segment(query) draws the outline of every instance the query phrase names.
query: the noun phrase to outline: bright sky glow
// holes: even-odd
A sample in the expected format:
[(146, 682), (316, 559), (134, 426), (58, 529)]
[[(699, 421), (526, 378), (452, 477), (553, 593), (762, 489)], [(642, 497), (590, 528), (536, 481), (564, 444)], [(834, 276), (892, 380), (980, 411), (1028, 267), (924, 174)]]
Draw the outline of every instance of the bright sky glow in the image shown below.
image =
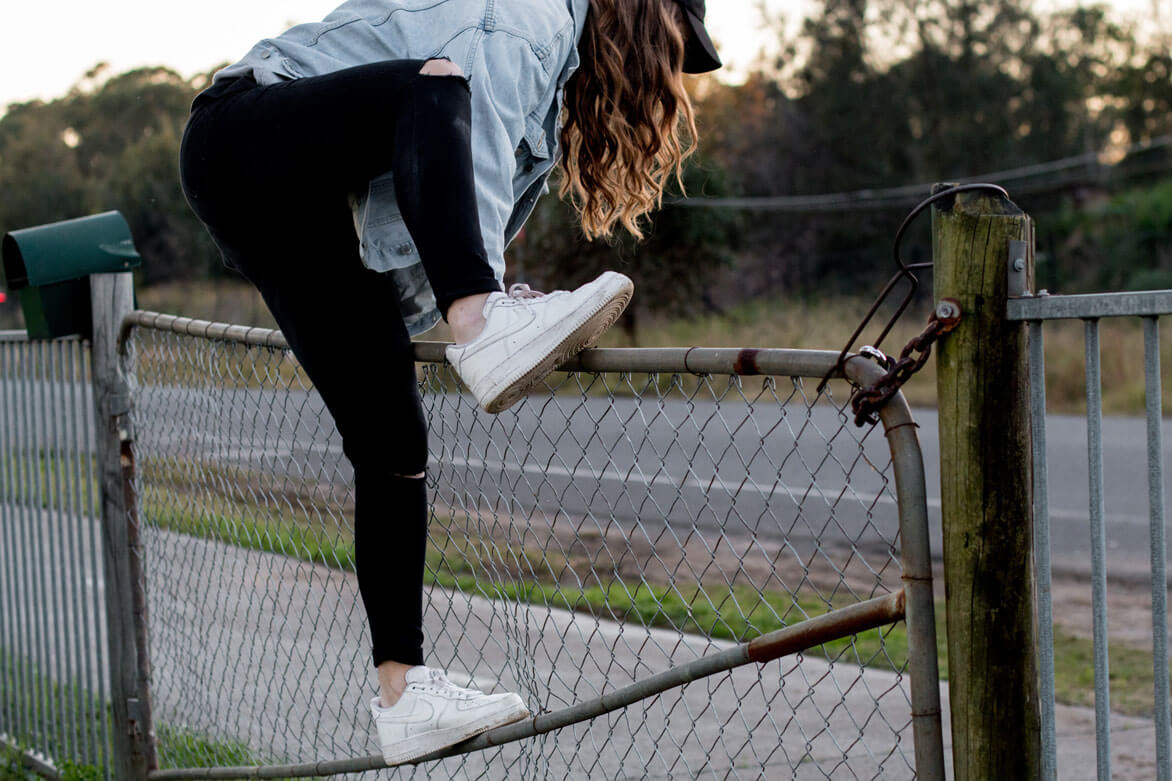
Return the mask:
[[(321, 18), (337, 3), (333, 0), (205, 0), (195, 4), (172, 0), (10, 0), (0, 15), (0, 112), (11, 102), (60, 96), (99, 61), (108, 61), (116, 73), (141, 65), (169, 65), (187, 77), (241, 57), (257, 39), (278, 34), (292, 24)], [(720, 46), (731, 80), (750, 66), (762, 48), (770, 44), (768, 32), (762, 29), (758, 0), (711, 0), (708, 4), (709, 27)], [(1161, 19), (1165, 27), (1172, 22), (1172, 0), (1114, 0), (1114, 4), (1130, 13)], [(811, 0), (763, 0), (770, 13), (782, 12), (794, 24), (811, 4)]]

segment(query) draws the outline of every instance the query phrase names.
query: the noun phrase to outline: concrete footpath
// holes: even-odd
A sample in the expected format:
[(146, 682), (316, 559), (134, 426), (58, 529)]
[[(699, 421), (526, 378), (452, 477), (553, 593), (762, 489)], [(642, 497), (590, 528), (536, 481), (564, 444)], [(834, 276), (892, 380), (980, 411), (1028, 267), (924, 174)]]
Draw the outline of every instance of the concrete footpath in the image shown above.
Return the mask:
[[(352, 574), (286, 557), (152, 529), (147, 536), (156, 723), (172, 745), (182, 743), (205, 764), (237, 764), (242, 761), (297, 762), (375, 754), (366, 702), (374, 693), (364, 614)], [(912, 774), (912, 747), (906, 678), (891, 672), (813, 656), (744, 667), (699, 681), (597, 719), (526, 742), (418, 768), (365, 774), (369, 778), (909, 778)], [(552, 712), (728, 646), (723, 642), (562, 610), (431, 588), (426, 623), (430, 664), (446, 668), (457, 683), (520, 691), (532, 708)], [(1115, 715), (1111, 722), (1112, 775), (1138, 781), (1156, 778), (1152, 721)], [(1075, 781), (1097, 777), (1092, 709), (1059, 706), (1059, 778)], [(65, 552), (45, 545), (40, 556), (15, 558), (7, 582), (14, 604), (30, 604), (27, 617), (43, 615), (39, 602), (46, 596), (31, 573), (56, 570)], [(89, 637), (88, 669), (79, 669), (77, 657), (60, 667), (52, 657), (40, 660), (45, 670), (65, 669), (75, 680), (96, 682), (99, 630)], [(88, 598), (100, 599), (102, 582), (87, 548), (68, 549)], [(57, 620), (40, 626), (39, 633), (63, 631), (76, 623), (60, 613)], [(47, 636), (35, 647), (57, 649), (57, 637)], [(214, 758), (211, 743), (235, 751)], [(951, 748), (945, 719), (945, 751)]]
[[(353, 575), (284, 557), (155, 530), (149, 537), (150, 585), (156, 719), (170, 726), (249, 744), (255, 753), (277, 761), (332, 759), (376, 753), (364, 704), (374, 692), (364, 617)], [(421, 768), (373, 773), (366, 777), (473, 778), (910, 778), (912, 745), (906, 676), (841, 661), (831, 664), (814, 656), (745, 667), (699, 681), (587, 723), (518, 744)], [(676, 632), (601, 619), (583, 613), (488, 599), (440, 589), (431, 589), (426, 620), (430, 664), (447, 668), (455, 682), (521, 692), (533, 709), (556, 711), (728, 645)], [(1062, 706), (1058, 710), (1060, 779), (1095, 778), (1094, 711)], [(1113, 772), (1118, 778), (1155, 779), (1152, 721), (1116, 716), (1112, 726)]]
[[(1064, 781), (1095, 781), (1097, 774), (1094, 709), (1090, 708), (1060, 705), (1056, 706), (1058, 778)], [(1111, 728), (1112, 777), (1132, 781), (1148, 781), (1157, 779), (1155, 760), (1155, 732), (1152, 720), (1113, 714)], [(946, 769), (948, 778), (952, 778), (951, 736), (947, 717), (944, 721), (945, 737)], [(946, 684), (942, 689), (942, 705), (946, 715), (948, 708), (948, 689)]]

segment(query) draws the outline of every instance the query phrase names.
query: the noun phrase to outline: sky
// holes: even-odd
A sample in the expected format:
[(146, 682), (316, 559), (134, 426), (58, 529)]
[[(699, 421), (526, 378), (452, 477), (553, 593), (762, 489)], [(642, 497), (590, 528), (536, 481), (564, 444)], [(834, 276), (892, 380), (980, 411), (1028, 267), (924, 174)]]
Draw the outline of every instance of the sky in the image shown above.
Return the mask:
[[(242, 56), (257, 40), (278, 34), (292, 24), (321, 19), (339, 0), (201, 0), (197, 3), (164, 0), (8, 0), (0, 14), (0, 111), (11, 102), (60, 96), (100, 60), (109, 62), (115, 74), (140, 65), (168, 65), (188, 77)], [(759, 21), (758, 0), (711, 0), (708, 4), (708, 27), (717, 41), (732, 81), (750, 65), (770, 37)], [(1113, 0), (1113, 4), (1132, 15), (1158, 11), (1167, 20), (1172, 18), (1172, 0)], [(782, 12), (794, 23), (812, 4), (812, 0), (763, 0), (771, 13)]]

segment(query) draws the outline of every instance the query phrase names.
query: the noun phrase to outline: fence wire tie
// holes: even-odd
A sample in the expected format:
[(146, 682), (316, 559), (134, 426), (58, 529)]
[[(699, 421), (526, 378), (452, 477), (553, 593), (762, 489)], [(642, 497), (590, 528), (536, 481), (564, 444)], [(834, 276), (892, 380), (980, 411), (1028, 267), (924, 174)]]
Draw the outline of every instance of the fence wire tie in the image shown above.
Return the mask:
[(873, 346), (865, 346), (860, 349), (860, 355), (870, 358), (887, 370), (885, 375), (871, 385), (858, 387), (851, 397), (851, 405), (855, 415), (855, 426), (874, 425), (878, 423), (878, 412), (900, 389), (909, 379), (925, 365), (931, 354), (931, 348), (939, 337), (954, 330), (961, 321), (962, 311), (959, 302), (951, 298), (944, 298), (929, 317), (928, 324), (922, 332), (907, 343), (901, 352), (898, 360), (884, 354)]

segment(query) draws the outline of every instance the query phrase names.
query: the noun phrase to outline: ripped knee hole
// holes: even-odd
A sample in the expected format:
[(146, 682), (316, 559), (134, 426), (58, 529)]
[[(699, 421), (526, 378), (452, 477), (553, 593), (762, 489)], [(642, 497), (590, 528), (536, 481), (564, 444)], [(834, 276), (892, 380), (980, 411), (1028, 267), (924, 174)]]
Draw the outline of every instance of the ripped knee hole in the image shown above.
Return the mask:
[(419, 73), (422, 75), (445, 76), (464, 76), (462, 69), (457, 65), (449, 60), (445, 59), (432, 59), (425, 62)]

